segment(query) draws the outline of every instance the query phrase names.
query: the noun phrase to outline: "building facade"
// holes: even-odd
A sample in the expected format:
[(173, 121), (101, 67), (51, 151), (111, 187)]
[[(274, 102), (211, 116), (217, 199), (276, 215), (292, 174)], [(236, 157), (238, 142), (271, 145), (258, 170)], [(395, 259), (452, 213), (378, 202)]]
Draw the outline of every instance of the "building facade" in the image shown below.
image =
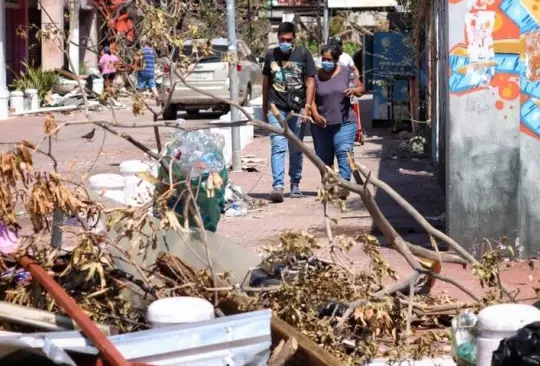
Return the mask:
[(518, 254), (530, 256), (540, 254), (539, 235), (535, 232), (540, 226), (540, 75), (540, 11), (535, 0), (441, 0), (437, 6), (439, 30), (446, 35), (438, 38), (440, 81), (436, 127), (440, 145), (444, 146), (444, 151), (438, 150), (445, 167), (448, 225), (449, 234), (479, 256), (486, 248), (486, 239), (494, 243), (505, 242), (514, 246)]

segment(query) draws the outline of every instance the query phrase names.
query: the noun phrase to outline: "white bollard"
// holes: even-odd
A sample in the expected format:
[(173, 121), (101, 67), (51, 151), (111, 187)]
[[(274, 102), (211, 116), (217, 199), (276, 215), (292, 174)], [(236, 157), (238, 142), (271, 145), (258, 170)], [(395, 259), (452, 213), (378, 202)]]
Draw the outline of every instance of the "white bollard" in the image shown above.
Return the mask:
[(500, 341), (505, 338), (515, 335), (519, 329), (535, 321), (540, 321), (540, 310), (533, 306), (522, 304), (501, 304), (490, 306), (482, 310), (478, 315), (478, 321), (477, 325), (478, 329), (476, 366), (492, 366), (492, 354), (499, 346)]
[(148, 307), (146, 321), (154, 328), (159, 328), (171, 325), (176, 325), (211, 320), (215, 318), (213, 305), (209, 302), (201, 298), (191, 297), (171, 297), (155, 301)]
[(40, 104), (38, 96), (38, 91), (35, 89), (29, 89), (25, 90), (25, 109), (33, 111), (38, 109), (40, 108)]
[(25, 111), (24, 110), (24, 92), (16, 90), (17, 91), (12, 91), (10, 94), (10, 107), (12, 111), (16, 113)]

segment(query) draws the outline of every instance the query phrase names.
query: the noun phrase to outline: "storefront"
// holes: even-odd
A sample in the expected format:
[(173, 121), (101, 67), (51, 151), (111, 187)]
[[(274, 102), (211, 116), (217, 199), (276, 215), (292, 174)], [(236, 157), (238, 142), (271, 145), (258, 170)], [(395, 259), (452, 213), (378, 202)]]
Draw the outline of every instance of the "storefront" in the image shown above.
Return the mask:
[(28, 39), (19, 35), (21, 31), (28, 28), (28, 13), (27, 9), (28, 5), (28, 0), (6, 0), (5, 19), (5, 39), (6, 73), (7, 83), (10, 84), (15, 76), (18, 75), (23, 68), (22, 62), (28, 59)]

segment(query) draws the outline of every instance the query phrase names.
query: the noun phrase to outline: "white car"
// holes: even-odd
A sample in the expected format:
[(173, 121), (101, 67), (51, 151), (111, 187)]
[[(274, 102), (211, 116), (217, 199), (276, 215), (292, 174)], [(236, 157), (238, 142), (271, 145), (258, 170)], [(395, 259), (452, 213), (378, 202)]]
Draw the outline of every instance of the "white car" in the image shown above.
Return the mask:
[[(211, 40), (212, 53), (207, 57), (199, 59), (196, 63), (190, 65), (187, 71), (186, 83), (217, 96), (229, 100), (230, 94), (229, 65), (225, 57), (228, 50), (228, 40), (223, 38)], [(195, 115), (201, 110), (211, 109), (216, 110), (226, 110), (229, 106), (216, 99), (195, 91), (181, 82), (176, 83), (174, 90), (170, 88), (178, 78), (173, 72), (171, 81), (170, 70), (166, 64), (161, 86), (161, 97), (164, 102), (172, 94), (169, 106), (164, 115), (164, 119), (175, 119), (178, 110), (184, 110), (191, 115)], [(248, 46), (242, 41), (238, 41), (237, 46), (239, 61), (237, 66), (239, 78), (239, 100), (245, 105), (249, 100), (262, 94), (262, 70), (257, 58), (252, 53)], [(207, 42), (200, 40), (186, 41), (181, 53), (186, 56), (192, 56), (194, 44)]]

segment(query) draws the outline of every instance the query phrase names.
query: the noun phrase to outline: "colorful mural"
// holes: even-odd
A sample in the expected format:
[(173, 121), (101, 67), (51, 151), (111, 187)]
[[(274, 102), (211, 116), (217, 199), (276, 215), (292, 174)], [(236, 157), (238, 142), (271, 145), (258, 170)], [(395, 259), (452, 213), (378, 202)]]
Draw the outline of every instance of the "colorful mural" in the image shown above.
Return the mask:
[(475, 92), (481, 89), (490, 89), (498, 98), (493, 106), (504, 114), (505, 119), (510, 118), (515, 103), (508, 103), (519, 98), (520, 106), (521, 131), (540, 140), (540, 0), (449, 0), (450, 4), (467, 3), (468, 11), (465, 20), (465, 43), (452, 45), (449, 58), (450, 72), (449, 86), (451, 94), (460, 95)]

